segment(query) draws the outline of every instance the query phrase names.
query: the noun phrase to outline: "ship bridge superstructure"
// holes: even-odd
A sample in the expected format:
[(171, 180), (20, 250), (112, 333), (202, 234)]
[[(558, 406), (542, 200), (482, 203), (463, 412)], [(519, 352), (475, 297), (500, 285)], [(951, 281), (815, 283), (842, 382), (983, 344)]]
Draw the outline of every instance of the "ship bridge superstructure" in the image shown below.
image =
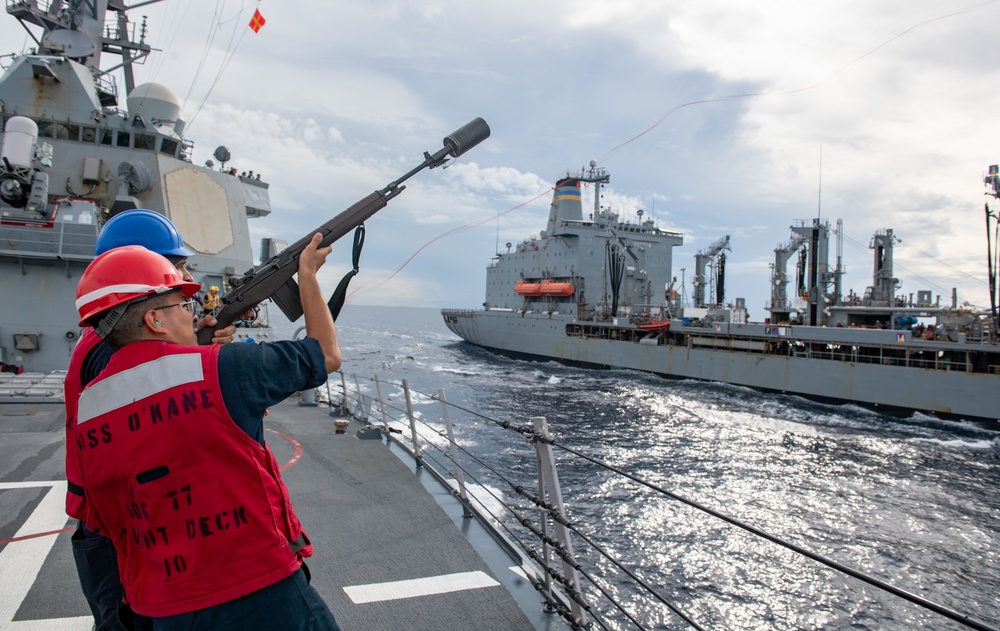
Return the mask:
[[(491, 309), (571, 313), (582, 319), (603, 319), (617, 317), (661, 307), (665, 301), (665, 289), (671, 280), (672, 248), (683, 243), (682, 234), (661, 229), (639, 209), (634, 221), (623, 218), (620, 214), (601, 205), (602, 189), (611, 179), (607, 172), (592, 165), (589, 171), (560, 179), (555, 186), (546, 230), (516, 244), (507, 244), (506, 252), (499, 252), (488, 268), (485, 307)], [(594, 209), (584, 217), (581, 186), (594, 185)]]
[[(108, 218), (127, 209), (146, 208), (165, 215), (177, 226), (188, 247), (197, 253), (187, 264), (197, 282), (225, 288), (229, 279), (254, 266), (248, 220), (271, 212), (267, 182), (239, 176), (225, 165), (232, 158), (224, 146), (214, 152), (219, 168), (210, 160), (203, 166), (192, 164), (193, 143), (186, 138), (180, 103), (168, 87), (154, 83), (134, 84), (134, 64), (150, 53), (145, 22), (139, 29), (126, 18), (130, 8), (119, 0), (6, 0), (7, 13), (18, 19), (37, 44), (36, 50), (16, 55), (0, 77), (0, 181), (0, 289), (8, 298), (0, 311), (0, 362), (40, 371), (64, 368), (79, 332), (73, 300), (77, 280), (93, 256), (97, 233)], [(122, 72), (127, 93), (122, 105), (111, 72)], [(24, 297), (25, 303), (8, 299), (13, 296)], [(36, 299), (44, 291), (44, 306)]]

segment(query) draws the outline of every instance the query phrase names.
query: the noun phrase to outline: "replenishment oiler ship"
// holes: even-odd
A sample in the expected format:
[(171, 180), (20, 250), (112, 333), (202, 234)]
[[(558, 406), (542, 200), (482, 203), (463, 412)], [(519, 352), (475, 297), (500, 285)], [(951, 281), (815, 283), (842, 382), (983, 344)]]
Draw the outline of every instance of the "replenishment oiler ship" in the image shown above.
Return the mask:
[[(568, 363), (640, 370), (671, 377), (715, 381), (826, 400), (850, 402), (895, 411), (919, 411), (941, 416), (997, 421), (1000, 384), (1000, 351), (990, 315), (952, 301), (945, 306), (927, 290), (907, 297), (895, 295), (900, 282), (893, 275), (893, 230), (880, 231), (873, 237), (874, 263), (872, 284), (863, 295), (842, 295), (840, 264), (829, 266), (830, 224), (816, 219), (792, 225), (790, 242), (776, 249), (771, 278), (770, 316), (764, 323), (748, 322), (744, 299), (724, 303), (724, 265), (730, 237), (723, 237), (695, 256), (694, 307), (684, 308), (672, 270), (672, 249), (683, 244), (682, 234), (658, 228), (651, 219), (629, 221), (601, 205), (601, 191), (611, 176), (591, 163), (590, 170), (557, 181), (546, 230), (497, 254), (488, 267), (483, 310), (444, 309), (442, 314), (447, 327), (466, 341), (505, 354), (555, 360)], [(581, 185), (595, 186), (593, 212), (584, 217)], [(786, 265), (798, 255), (798, 274), (788, 275)]]

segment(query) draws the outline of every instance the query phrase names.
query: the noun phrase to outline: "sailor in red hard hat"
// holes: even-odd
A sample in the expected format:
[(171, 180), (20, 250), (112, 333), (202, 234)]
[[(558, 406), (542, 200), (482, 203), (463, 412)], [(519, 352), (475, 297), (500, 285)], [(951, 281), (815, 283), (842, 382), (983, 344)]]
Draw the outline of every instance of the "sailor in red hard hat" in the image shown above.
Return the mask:
[[(123, 593), (118, 573), (116, 553), (110, 539), (97, 535), (86, 528), (83, 519), (86, 513), (85, 498), (82, 491), (77, 449), (66, 449), (66, 474), (67, 480), (66, 513), (79, 521), (71, 539), (73, 555), (82, 590), (95, 620), (95, 631), (118, 631), (131, 628), (130, 623), (142, 624), (123, 603)], [(196, 253), (185, 245), (181, 235), (172, 222), (162, 214), (146, 209), (131, 209), (117, 214), (104, 224), (95, 243), (95, 255), (99, 256), (112, 249), (127, 245), (142, 246), (167, 258), (185, 281), (195, 282), (186, 266), (189, 258)], [(86, 327), (73, 351), (65, 385), (67, 392), (78, 393), (104, 369), (114, 352), (92, 328)], [(222, 344), (233, 342), (237, 328), (232, 325), (216, 331), (211, 343)], [(66, 445), (77, 444), (76, 423), (66, 423)], [(214, 327), (217, 321), (211, 315), (201, 319), (200, 326)]]
[(67, 391), (67, 421), (76, 424), (77, 449), (87, 527), (113, 540), (126, 600), (136, 613), (153, 619), (155, 629), (205, 628), (232, 629), (286, 628), (339, 629), (331, 612), (309, 583), (302, 561), (313, 549), (295, 513), (275, 459), (262, 437), (264, 411), (295, 392), (320, 385), (342, 363), (335, 328), (315, 275), (332, 248), (318, 248), (322, 236), (317, 234), (300, 256), (298, 279), (308, 335), (305, 339), (264, 344), (197, 345), (193, 296), (201, 286), (185, 280), (175, 266), (158, 254), (137, 246), (117, 247), (97, 257), (86, 270), (76, 290), (81, 324), (92, 326), (114, 350), (106, 369), (80, 393)]

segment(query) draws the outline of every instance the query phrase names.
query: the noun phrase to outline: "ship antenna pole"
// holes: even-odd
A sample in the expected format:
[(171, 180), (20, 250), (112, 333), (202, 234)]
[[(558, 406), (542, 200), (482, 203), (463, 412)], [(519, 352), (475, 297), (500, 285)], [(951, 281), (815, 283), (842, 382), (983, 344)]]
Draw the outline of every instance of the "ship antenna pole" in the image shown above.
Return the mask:
[(821, 219), (821, 207), (822, 185), (822, 145), (820, 145), (819, 166), (818, 198), (817, 203), (817, 219)]
[[(990, 210), (988, 203), (984, 203), (986, 226), (988, 269), (988, 284), (989, 288), (992, 320), (992, 335), (995, 340), (998, 326), (997, 303), (997, 269), (1000, 265), (1000, 244), (998, 238), (1000, 231), (1000, 217)], [(990, 165), (988, 169), (988, 175), (983, 179), (988, 188), (986, 195), (1000, 198), (1000, 168), (996, 165)], [(994, 234), (990, 233), (993, 226)], [(991, 218), (994, 222), (991, 227)]]
[(993, 333), (996, 334), (997, 323), (997, 307), (996, 303), (997, 287), (997, 272), (992, 249), (995, 240), (991, 234), (991, 219), (993, 216), (987, 203), (983, 205), (985, 210), (987, 245), (988, 271), (988, 284), (990, 295), (991, 312), (993, 323)]

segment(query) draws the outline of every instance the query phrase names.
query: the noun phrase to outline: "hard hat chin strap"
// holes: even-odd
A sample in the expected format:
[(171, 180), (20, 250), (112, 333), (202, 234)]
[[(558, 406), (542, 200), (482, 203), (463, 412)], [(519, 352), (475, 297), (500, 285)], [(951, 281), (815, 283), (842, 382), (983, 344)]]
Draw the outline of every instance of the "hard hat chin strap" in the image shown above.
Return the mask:
[(130, 303), (123, 303), (109, 310), (105, 316), (98, 321), (94, 328), (96, 333), (104, 340), (110, 334), (127, 309)]

